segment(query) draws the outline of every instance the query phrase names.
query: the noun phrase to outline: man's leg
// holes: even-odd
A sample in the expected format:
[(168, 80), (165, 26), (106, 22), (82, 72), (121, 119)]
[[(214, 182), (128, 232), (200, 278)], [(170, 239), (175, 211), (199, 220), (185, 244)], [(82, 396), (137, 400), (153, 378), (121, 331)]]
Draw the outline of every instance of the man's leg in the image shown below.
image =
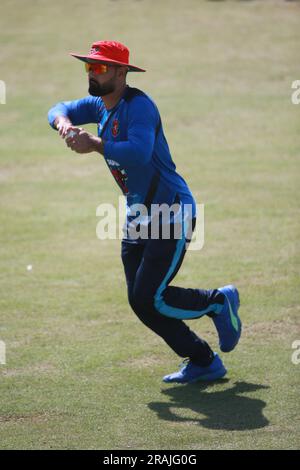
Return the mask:
[[(182, 320), (199, 318), (205, 314), (212, 315), (221, 311), (223, 307), (225, 298), (224, 294), (219, 289), (209, 290), (177, 287), (169, 285), (181, 267), (187, 248), (187, 241), (184, 233), (179, 240), (174, 237), (155, 239), (149, 239), (145, 245), (142, 257), (135, 278), (133, 292), (135, 303), (139, 303), (149, 309), (154, 310), (162, 316)], [(195, 227), (195, 218), (190, 223)], [(170, 232), (176, 233), (175, 228)]]
[[(169, 346), (181, 357), (189, 357), (195, 363), (205, 367), (212, 363), (214, 357), (213, 352), (207, 343), (196, 335), (182, 320), (161, 315), (149, 304), (148, 300), (149, 296), (148, 289), (153, 290), (153, 275), (157, 274), (161, 277), (162, 271), (166, 271), (168, 267), (163, 259), (154, 261), (151, 272), (151, 277), (147, 279), (143, 276), (144, 262), (144, 254), (147, 246), (135, 244), (130, 244), (122, 241), (122, 259), (126, 277), (129, 303), (136, 314), (144, 324), (157, 334), (162, 337)], [(137, 295), (137, 290), (141, 284), (142, 278), (148, 287), (144, 303), (143, 297), (144, 287), (141, 291), (141, 295)]]
[[(220, 349), (224, 352), (229, 352), (234, 349), (238, 342), (241, 334), (241, 322), (238, 315), (239, 303), (239, 295), (237, 290), (233, 285), (211, 290), (184, 288), (169, 285), (182, 264), (187, 247), (184, 233), (181, 239), (172, 238), (151, 239), (147, 241), (141, 262), (136, 275), (133, 292), (132, 293), (136, 311), (151, 311), (172, 319), (183, 320), (198, 318), (204, 315), (212, 317), (219, 336)], [(192, 227), (194, 230), (195, 219), (192, 220)]]

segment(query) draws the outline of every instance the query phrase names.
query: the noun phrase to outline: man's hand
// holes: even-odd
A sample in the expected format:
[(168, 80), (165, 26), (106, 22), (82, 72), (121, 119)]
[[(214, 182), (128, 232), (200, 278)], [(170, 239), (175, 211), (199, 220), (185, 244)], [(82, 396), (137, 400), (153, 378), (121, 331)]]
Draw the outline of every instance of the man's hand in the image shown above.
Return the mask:
[[(81, 128), (76, 127), (72, 126), (69, 126), (66, 136), (65, 140), (68, 147), (69, 147), (74, 151), (81, 154), (89, 153), (95, 151), (101, 153), (103, 152), (103, 145), (102, 140), (98, 138)], [(70, 136), (67, 135), (70, 132)]]
[(71, 121), (67, 117), (63, 116), (58, 116), (55, 121), (54, 124), (58, 131), (60, 136), (64, 139), (68, 147), (69, 147), (74, 151), (81, 154), (93, 152), (94, 151), (99, 153), (104, 154), (104, 142), (100, 139), (84, 130), (84, 129), (73, 126)]
[(59, 134), (62, 138), (65, 138), (70, 128), (71, 126), (72, 128), (72, 123), (67, 117), (61, 116), (56, 119), (54, 124)]

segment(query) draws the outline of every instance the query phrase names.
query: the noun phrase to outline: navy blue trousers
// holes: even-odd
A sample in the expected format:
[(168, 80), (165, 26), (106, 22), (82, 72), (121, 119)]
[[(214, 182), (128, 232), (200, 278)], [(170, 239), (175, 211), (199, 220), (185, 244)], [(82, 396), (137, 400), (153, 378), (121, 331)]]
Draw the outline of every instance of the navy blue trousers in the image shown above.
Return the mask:
[[(224, 295), (217, 290), (205, 290), (194, 288), (184, 288), (169, 285), (177, 273), (183, 261), (187, 247), (187, 241), (184, 236), (180, 239), (148, 239), (142, 244), (133, 244), (122, 240), (122, 260), (126, 276), (128, 299), (131, 307), (140, 320), (148, 327), (162, 338), (173, 350), (176, 354), (182, 357), (189, 357), (193, 362), (202, 366), (207, 366), (212, 362), (213, 353), (209, 345), (192, 331), (183, 320), (198, 318), (206, 314), (210, 315), (221, 310), (224, 300)], [(194, 217), (192, 224), (194, 230), (196, 221)]]

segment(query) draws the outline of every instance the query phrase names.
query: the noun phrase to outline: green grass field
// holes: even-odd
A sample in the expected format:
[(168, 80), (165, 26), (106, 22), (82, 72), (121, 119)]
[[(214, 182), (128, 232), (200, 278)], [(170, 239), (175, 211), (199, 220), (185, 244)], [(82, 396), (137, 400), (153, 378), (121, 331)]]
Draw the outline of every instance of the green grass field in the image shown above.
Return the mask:
[[(300, 106), (291, 104), (292, 82), (299, 79), (300, 3), (283, 1), (117, 0), (80, 1), (2, 0), (0, 22), (0, 77), (7, 85), (6, 105), (0, 103), (0, 312), (0, 339), (6, 343), (6, 365), (0, 365), (0, 449), (299, 449), (299, 367), (291, 362), (293, 340), (300, 339), (299, 304), (299, 206)], [(190, 287), (211, 288), (233, 282), (240, 288), (244, 329), (241, 343), (233, 353), (221, 356), (229, 371), (226, 379), (212, 385), (172, 386), (161, 383), (162, 376), (177, 369), (180, 361), (164, 343), (137, 320), (127, 303), (119, 240), (99, 241), (96, 236), (96, 207), (103, 202), (118, 203), (119, 191), (104, 163), (98, 155), (79, 156), (68, 150), (47, 123), (47, 109), (57, 101), (73, 99), (87, 95), (87, 78), (80, 63), (67, 55), (69, 51), (85, 51), (97, 39), (117, 39), (130, 47), (132, 63), (147, 69), (147, 74), (130, 74), (128, 84), (141, 88), (155, 99), (162, 115), (165, 133), (179, 172), (186, 178), (198, 202), (205, 204), (205, 245), (202, 251), (189, 251), (174, 284)], [(216, 332), (208, 317), (188, 323), (218, 351)]]

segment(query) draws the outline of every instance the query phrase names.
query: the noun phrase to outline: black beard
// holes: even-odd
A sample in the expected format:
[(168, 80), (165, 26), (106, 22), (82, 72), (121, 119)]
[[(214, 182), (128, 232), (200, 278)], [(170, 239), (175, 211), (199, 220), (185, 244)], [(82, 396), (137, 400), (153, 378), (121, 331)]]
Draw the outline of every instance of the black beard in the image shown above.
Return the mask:
[(112, 81), (108, 81), (108, 82), (101, 85), (99, 83), (92, 79), (90, 79), (89, 82), (89, 88), (88, 93), (93, 96), (97, 96), (101, 97), (113, 92), (115, 89), (115, 87)]

